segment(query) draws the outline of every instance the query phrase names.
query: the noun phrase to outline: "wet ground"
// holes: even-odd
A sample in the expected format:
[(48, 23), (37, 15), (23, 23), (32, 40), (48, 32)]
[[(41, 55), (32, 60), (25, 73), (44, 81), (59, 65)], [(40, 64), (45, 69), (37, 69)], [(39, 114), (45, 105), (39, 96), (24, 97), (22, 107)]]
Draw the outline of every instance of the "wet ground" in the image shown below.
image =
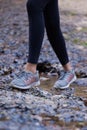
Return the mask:
[(58, 60), (51, 47), (45, 32), (45, 34), (42, 47), (38, 65), (37, 69), (39, 70), (40, 74), (41, 85), (35, 88), (29, 89), (31, 90), (21, 91), (16, 89), (12, 89), (9, 85), (10, 81), (15, 77), (16, 73), (18, 73), (26, 62), (28, 54), (28, 22), (26, 10), (25, 5), (25, 0), (20, 0), (10, 1), (12, 0), (4, 1), (0, 0), (0, 58), (0, 130), (51, 130), (49, 129), (56, 130), (87, 130), (87, 0), (78, 0), (79, 2), (69, 0), (65, 1), (63, 0), (59, 1), (60, 5), (61, 22), (61, 26), (66, 42), (67, 48), (71, 63), (75, 69), (76, 74), (78, 78), (76, 82), (71, 85), (69, 89), (63, 90), (54, 90), (52, 86), (57, 79), (59, 75), (62, 68)]

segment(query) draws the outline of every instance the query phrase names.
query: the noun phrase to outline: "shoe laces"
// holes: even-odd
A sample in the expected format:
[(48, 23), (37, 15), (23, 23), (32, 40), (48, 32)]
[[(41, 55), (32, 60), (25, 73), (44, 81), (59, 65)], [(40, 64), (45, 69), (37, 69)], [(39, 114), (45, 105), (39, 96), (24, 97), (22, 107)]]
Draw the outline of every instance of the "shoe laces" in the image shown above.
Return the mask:
[(32, 76), (31, 72), (28, 72), (28, 73), (24, 71), (20, 72), (17, 74), (17, 77), (23, 79), (21, 80), (25, 80), (28, 79), (28, 80), (32, 78)]
[(66, 82), (71, 73), (69, 72), (64, 71), (64, 72), (61, 73), (59, 80), (66, 80)]

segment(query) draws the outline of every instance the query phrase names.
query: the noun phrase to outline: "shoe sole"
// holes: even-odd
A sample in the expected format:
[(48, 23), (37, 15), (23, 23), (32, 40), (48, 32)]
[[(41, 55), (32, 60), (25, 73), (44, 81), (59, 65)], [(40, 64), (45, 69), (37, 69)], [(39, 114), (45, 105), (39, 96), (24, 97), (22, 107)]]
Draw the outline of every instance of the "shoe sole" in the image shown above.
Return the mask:
[(30, 88), (35, 87), (40, 85), (40, 81), (36, 82), (35, 82), (28, 86), (24, 87), (19, 86), (11, 84), (9, 85), (12, 86), (14, 88), (25, 90)]
[(72, 79), (68, 85), (63, 87), (60, 87), (54, 86), (55, 89), (65, 89), (69, 87), (71, 83), (72, 83), (77, 79), (75, 75), (74, 79)]

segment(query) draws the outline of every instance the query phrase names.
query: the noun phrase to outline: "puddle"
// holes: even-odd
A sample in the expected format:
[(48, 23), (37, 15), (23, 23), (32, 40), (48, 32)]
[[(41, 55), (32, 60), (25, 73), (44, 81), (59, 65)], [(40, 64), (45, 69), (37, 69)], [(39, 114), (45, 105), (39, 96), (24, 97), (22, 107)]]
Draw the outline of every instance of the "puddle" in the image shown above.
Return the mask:
[[(40, 120), (40, 124), (43, 124), (44, 127), (46, 126), (48, 128), (45, 130), (50, 130), (51, 126), (52, 128), (52, 130), (87, 130), (87, 113), (86, 115), (87, 109), (86, 110), (87, 102), (87, 87), (79, 87), (74, 84), (71, 85), (69, 89), (61, 90), (57, 90), (53, 89), (53, 86), (56, 80), (57, 80), (57, 76), (42, 76), (41, 81), (41, 85), (38, 87), (41, 88), (43, 90), (48, 91), (46, 92), (52, 93), (53, 96), (55, 96), (59, 95), (60, 97), (56, 100), (55, 100), (56, 96), (51, 102), (51, 100), (48, 98), (41, 97), (42, 100), (40, 101), (38, 103), (38, 100), (40, 100), (40, 96), (38, 97), (33, 96), (30, 98), (29, 94), (25, 94), (23, 98), (23, 102), (25, 98), (26, 99), (23, 103), (27, 102), (28, 104), (29, 100), (32, 100), (32, 104), (31, 102), (30, 105), (32, 107), (26, 110), (24, 106), (29, 107), (25, 105), (27, 104), (22, 104), (23, 106), (19, 109), (21, 107), (15, 109), (11, 108), (11, 112), (18, 112), (17, 115), (19, 120), (23, 121), (26, 119), (27, 121), (29, 117), (25, 116), (25, 112), (30, 113), (30, 110), (32, 109), (35, 113), (36, 117), (36, 120)], [(7, 115), (5, 117), (2, 113), (0, 120), (1, 124), (5, 123), (6, 121), (11, 123)], [(54, 101), (58, 101), (56, 102), (59, 103), (59, 106), (55, 108), (53, 108), (55, 104)], [(40, 114), (40, 110), (42, 111), (45, 110), (46, 108), (46, 113)], [(53, 109), (56, 112), (52, 114), (49, 114)], [(84, 100), (79, 101), (78, 96), (79, 98), (83, 97)], [(22, 93), (20, 91), (19, 95), (20, 99), (18, 100), (20, 101), (21, 97), (20, 97)], [(83, 102), (85, 106), (79, 107), (79, 106), (83, 104)], [(36, 123), (35, 122), (35, 121), (32, 117), (32, 122)], [(20, 111), (21, 110), (23, 110), (23, 112), (21, 114)], [(14, 118), (16, 117), (16, 114), (14, 114)], [(6, 111), (7, 113), (9, 109), (7, 109)], [(25, 117), (22, 119), (21, 116)], [(37, 110), (39, 112), (37, 115)], [(73, 93), (72, 93), (72, 90), (74, 90)], [(32, 99), (32, 97), (34, 98), (36, 99)], [(44, 100), (44, 104), (43, 106), (43, 102)], [(38, 115), (40, 117), (38, 117), (36, 116)], [(14, 121), (13, 117), (11, 117)], [(22, 103), (21, 102), (19, 102), (20, 104)], [(31, 130), (33, 129), (33, 125), (32, 128)], [(60, 96), (63, 95), (63, 97)], [(40, 105), (40, 106), (38, 105), (39, 103)], [(85, 116), (86, 120), (84, 118)], [(73, 94), (72, 96), (71, 93)], [(34, 109), (32, 108), (35, 107)], [(65, 95), (65, 99), (64, 97)], [(73, 98), (74, 97), (76, 98)], [(51, 103), (52, 101), (52, 104)], [(32, 116), (32, 113), (31, 114)], [(43, 129), (44, 130), (44, 128)]]
[(50, 76), (52, 77), (46, 77), (45, 75), (45, 78), (49, 78), (45, 81), (43, 81), (45, 80), (41, 81), (40, 89), (41, 88), (45, 90), (50, 92), (52, 89), (54, 84), (57, 79), (57, 76), (52, 76), (54, 77)]
[(58, 95), (62, 93), (62, 90), (58, 89), (60, 90), (55, 90), (53, 87), (54, 83), (57, 81), (58, 77), (57, 75), (53, 76), (46, 76), (46, 75), (43, 77), (47, 78), (48, 78), (48, 79), (44, 81), (45, 80), (41, 80), (41, 85), (38, 87), (53, 94), (54, 95)]
[[(53, 76), (49, 77), (50, 76), (46, 77), (45, 75), (45, 78), (49, 78), (45, 81), (41, 81), (41, 84), (42, 85), (38, 86), (44, 90), (49, 91), (47, 92), (51, 92), (55, 94), (61, 93), (65, 90), (54, 90), (53, 87), (54, 84), (57, 79), (57, 76)], [(87, 98), (87, 86), (85, 87), (81, 86), (77, 86), (74, 84), (69, 87), (72, 88), (76, 91), (74, 91), (74, 96), (83, 97), (83, 98)]]
[[(85, 122), (75, 121), (74, 121), (67, 123), (62, 121), (58, 119), (58, 116), (51, 116), (45, 115), (41, 115), (43, 119), (43, 124), (47, 125), (51, 125), (52, 124), (56, 126), (57, 125), (58, 125), (63, 128), (66, 128), (63, 130), (79, 130), (84, 128), (87, 127), (87, 122), (83, 121)], [(57, 79), (57, 76), (52, 76), (54, 77), (50, 77), (49, 80), (45, 81), (41, 81), (40, 89), (41, 87), (42, 89), (52, 93), (54, 95), (60, 95), (64, 93), (64, 92), (67, 93), (68, 89), (66, 90), (60, 90), (56, 91), (58, 90), (53, 90), (53, 85)], [(70, 87), (70, 89), (74, 89), (73, 95), (78, 98), (78, 97), (82, 98), (81, 97), (85, 100), (83, 100), (85, 106), (87, 106), (87, 87), (77, 86), (74, 84), (73, 83)], [(69, 110), (71, 109), (72, 112), (72, 110), (76, 111), (80, 111), (79, 112), (81, 111), (77, 106), (74, 110), (74, 108), (69, 108)]]
[[(87, 126), (87, 122), (74, 122), (66, 123), (62, 121), (59, 120), (57, 116), (53, 116), (41, 115), (43, 117), (43, 121), (42, 121), (44, 125), (50, 125), (59, 126), (63, 128), (68, 128), (67, 129), (68, 130), (81, 130), (76, 128), (81, 128), (85, 126)], [(67, 130), (65, 129), (63, 129), (65, 130)]]
[(75, 96), (86, 98), (87, 98), (87, 87), (84, 87), (80, 86), (82, 87), (76, 86), (75, 87)]

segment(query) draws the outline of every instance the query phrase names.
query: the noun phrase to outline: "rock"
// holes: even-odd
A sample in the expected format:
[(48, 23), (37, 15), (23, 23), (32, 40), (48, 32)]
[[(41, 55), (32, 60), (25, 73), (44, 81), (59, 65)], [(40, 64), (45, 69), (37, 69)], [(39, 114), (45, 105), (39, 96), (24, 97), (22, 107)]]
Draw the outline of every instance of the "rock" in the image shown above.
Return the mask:
[[(25, 6), (26, 0), (16, 0), (12, 1), (10, 0), (4, 1), (6, 0), (0, 0), (0, 12), (1, 16), (0, 23), (0, 76), (0, 130), (57, 130), (68, 129), (81, 130), (87, 130), (87, 126), (86, 126), (85, 122), (87, 122), (87, 98), (81, 100), (80, 93), (78, 97), (74, 95), (76, 88), (71, 89), (71, 87), (65, 90), (50, 90), (50, 86), (53, 84), (46, 84), (48, 88), (42, 88), (44, 86), (40, 86), (42, 89), (35, 87), (28, 90), (21, 90), (10, 88), (9, 90), (9, 81), (16, 77), (19, 72), (23, 70), (23, 66), (26, 62), (28, 57), (28, 22), (27, 15), (25, 10)], [(64, 36), (66, 40), (66, 43), (71, 61), (77, 70), (76, 71), (76, 75), (80, 78), (87, 78), (87, 47), (80, 45), (84, 41), (86, 46), (87, 41), (87, 18), (85, 14), (82, 15), (83, 10), (81, 10), (82, 6), (78, 5), (79, 9), (79, 14), (77, 13), (72, 16), (71, 10), (67, 10), (63, 7), (69, 5), (64, 3), (64, 6), (60, 6), (64, 9), (61, 12), (62, 29), (64, 33)], [(47, 75), (59, 75), (60, 70), (62, 70), (62, 66), (59, 61), (52, 48), (48, 39), (45, 30), (45, 36), (43, 42), (42, 49), (40, 55), (40, 59), (38, 63), (38, 68), (39, 72), (43, 72), (42, 79), (45, 83), (48, 78), (44, 78), (44, 75), (54, 82), (53, 77)], [(79, 83), (79, 86), (84, 84), (86, 93), (87, 91), (86, 86), (86, 81), (80, 81), (83, 83)], [(86, 1), (79, 0), (78, 4), (82, 4), (87, 3)], [(79, 45), (73, 44), (75, 38), (77, 43), (79, 41)], [(80, 92), (82, 93), (82, 88), (80, 91), (80, 87), (78, 87)], [(76, 6), (76, 1), (72, 1)], [(62, 0), (59, 2), (67, 2), (63, 0)], [(71, 0), (66, 1), (70, 3), (71, 3)], [(67, 127), (65, 122), (68, 122)], [(44, 114), (44, 117), (41, 115), (40, 114)], [(62, 118), (63, 122), (60, 122)], [(80, 121), (81, 125), (78, 125)], [(82, 8), (87, 10), (85, 7)], [(80, 25), (77, 26), (78, 22)], [(81, 17), (83, 18), (81, 22)], [(55, 119), (55, 114), (57, 116)], [(49, 91), (45, 91), (45, 89)], [(87, 6), (87, 4), (84, 5)], [(10, 2), (10, 7), (9, 5)], [(66, 18), (66, 23), (65, 21)], [(84, 90), (83, 93), (84, 95)]]
[(29, 125), (24, 125), (19, 129), (22, 130), (29, 130)]
[(49, 72), (51, 69), (51, 64), (47, 61), (45, 61), (41, 63), (38, 63), (37, 68), (39, 71), (40, 72)]
[(84, 127), (80, 130), (87, 130), (87, 125), (86, 127)]
[(3, 47), (4, 47), (5, 43), (4, 45), (5, 41), (4, 40), (0, 40), (0, 48)]
[(82, 29), (82, 27), (77, 27), (76, 29), (77, 31), (81, 31)]
[(1, 70), (1, 74), (0, 75), (7, 75), (12, 73), (12, 68), (10, 67), (6, 67), (6, 66)]
[(78, 68), (77, 67), (75, 71), (77, 76), (77, 77), (82, 78), (86, 78), (87, 76), (87, 65), (86, 67)]
[(44, 77), (40, 77), (41, 82), (42, 81), (46, 81), (50, 79), (48, 78)]
[(85, 106), (87, 106), (87, 100), (83, 100)]
[(4, 53), (4, 47), (0, 47), (0, 52), (1, 54)]
[(87, 87), (87, 78), (78, 78), (75, 82), (75, 84), (79, 85), (77, 86)]
[(33, 115), (35, 116), (32, 116), (32, 118), (40, 122), (43, 120), (41, 116), (37, 115)]

